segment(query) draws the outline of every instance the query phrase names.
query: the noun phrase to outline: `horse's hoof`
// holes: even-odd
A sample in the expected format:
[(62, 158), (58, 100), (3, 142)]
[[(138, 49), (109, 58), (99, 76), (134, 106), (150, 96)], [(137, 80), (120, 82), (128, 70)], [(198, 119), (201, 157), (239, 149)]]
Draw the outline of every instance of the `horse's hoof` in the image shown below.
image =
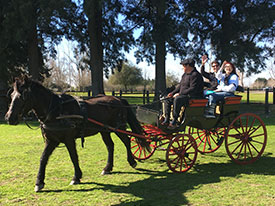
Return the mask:
[(104, 175), (111, 174), (111, 171), (107, 171), (103, 170), (101, 173), (101, 175)]
[(34, 191), (37, 192), (41, 191), (44, 187), (45, 184), (38, 184), (40, 185), (35, 185)]
[(72, 180), (70, 183), (70, 185), (75, 185), (80, 184), (80, 180)]
[(130, 167), (135, 168), (137, 166), (137, 162), (136, 162), (130, 165), (132, 166)]

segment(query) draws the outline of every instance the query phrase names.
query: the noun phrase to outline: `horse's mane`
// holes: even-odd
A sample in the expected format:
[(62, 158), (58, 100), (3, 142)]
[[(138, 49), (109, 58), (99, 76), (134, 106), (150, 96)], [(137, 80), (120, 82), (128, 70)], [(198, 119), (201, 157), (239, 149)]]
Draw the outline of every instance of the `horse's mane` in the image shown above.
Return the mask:
[(56, 94), (51, 90), (44, 86), (39, 82), (35, 80), (29, 79), (30, 83), (30, 88), (33, 89), (44, 90), (48, 92), (49, 93), (57, 95), (58, 94)]

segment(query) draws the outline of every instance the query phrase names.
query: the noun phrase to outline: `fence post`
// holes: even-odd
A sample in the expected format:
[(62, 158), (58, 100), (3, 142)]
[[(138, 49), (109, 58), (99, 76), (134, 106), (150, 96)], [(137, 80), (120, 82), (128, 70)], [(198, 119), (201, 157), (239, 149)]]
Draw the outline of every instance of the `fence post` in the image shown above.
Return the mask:
[(268, 98), (269, 89), (267, 87), (265, 90), (265, 114), (268, 114), (269, 113), (269, 109)]
[(115, 96), (115, 91), (112, 91), (112, 96)]
[(249, 104), (249, 93), (250, 89), (248, 87), (247, 89), (247, 104)]
[(145, 104), (145, 88), (143, 91), (143, 104)]
[(151, 102), (150, 101), (149, 96), (149, 91), (147, 89), (146, 95), (147, 99), (147, 103)]
[(122, 95), (122, 90), (121, 89), (119, 94), (121, 99)]

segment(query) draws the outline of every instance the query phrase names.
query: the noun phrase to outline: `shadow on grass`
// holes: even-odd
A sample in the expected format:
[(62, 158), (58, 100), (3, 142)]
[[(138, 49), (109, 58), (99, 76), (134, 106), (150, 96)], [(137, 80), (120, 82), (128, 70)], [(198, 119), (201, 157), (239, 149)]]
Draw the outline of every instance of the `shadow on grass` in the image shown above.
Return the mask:
[[(194, 171), (181, 174), (170, 173), (168, 170), (160, 172), (144, 169), (137, 169), (137, 171), (129, 173), (130, 174), (138, 175), (141, 173), (150, 175), (149, 178), (123, 185), (117, 185), (109, 183), (85, 182), (80, 184), (92, 185), (92, 187), (87, 189), (55, 190), (45, 190), (42, 192), (66, 192), (70, 191), (75, 192), (87, 192), (100, 189), (101, 190), (112, 192), (112, 193), (129, 194), (139, 198), (141, 200), (121, 202), (119, 205), (129, 206), (132, 205), (167, 205), (171, 204), (176, 206), (185, 204), (188, 205), (188, 200), (183, 194), (188, 191), (199, 187), (202, 185), (216, 183), (220, 182), (222, 177), (233, 177), (238, 178), (245, 174), (262, 175), (275, 175), (275, 169), (270, 165), (275, 165), (275, 157), (270, 157), (272, 153), (269, 153), (260, 158), (258, 161), (250, 165), (238, 165), (232, 162), (224, 163), (211, 163), (195, 165)], [(119, 174), (124, 172), (115, 172)]]

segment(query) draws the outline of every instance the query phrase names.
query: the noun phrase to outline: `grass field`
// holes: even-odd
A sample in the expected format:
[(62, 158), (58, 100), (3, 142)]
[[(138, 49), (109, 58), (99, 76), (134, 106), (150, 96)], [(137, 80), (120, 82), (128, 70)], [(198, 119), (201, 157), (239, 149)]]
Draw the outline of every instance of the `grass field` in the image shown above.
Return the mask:
[(113, 174), (102, 176), (100, 174), (107, 160), (107, 152), (104, 144), (100, 136), (86, 137), (85, 148), (81, 148), (79, 139), (77, 141), (80, 163), (83, 173), (82, 184), (73, 186), (68, 185), (73, 175), (73, 167), (66, 149), (63, 145), (55, 150), (49, 161), (46, 173), (45, 186), (44, 191), (40, 193), (34, 193), (34, 186), (40, 158), (44, 143), (39, 130), (31, 130), (23, 124), (16, 126), (10, 126), (5, 123), (0, 123), (0, 205), (107, 205), (121, 205), (130, 206), (134, 205), (155, 206), (163, 206), (196, 205), (200, 206), (209, 205), (264, 205), (269, 206), (275, 205), (275, 139), (273, 135), (275, 131), (275, 119), (274, 115), (267, 116), (261, 115), (268, 132), (268, 142), (263, 156), (254, 164), (243, 166), (233, 163), (227, 155), (224, 146), (214, 153), (205, 155), (199, 154), (195, 165), (188, 173), (175, 174), (168, 170), (165, 160), (165, 152), (159, 150), (149, 159), (139, 163), (136, 169), (131, 168), (126, 161), (126, 152), (124, 147), (115, 135), (112, 136), (115, 143), (115, 162)]
[[(249, 98), (249, 102), (252, 103), (265, 103), (265, 92), (263, 91), (250, 91)], [(122, 97), (126, 99), (132, 104), (141, 104), (143, 95), (142, 93), (138, 94), (134, 94), (128, 93), (126, 95), (124, 92)], [(242, 96), (242, 103), (246, 103), (247, 101), (247, 92), (242, 92), (244, 93), (239, 92), (235, 94), (237, 94)], [(73, 93), (69, 93), (69, 94), (77, 96), (87, 96), (88, 93), (87, 92), (83, 92), (79, 93), (80, 92), (77, 92)], [(273, 104), (273, 92), (269, 92), (268, 99), (269, 104)], [(152, 102), (154, 98), (154, 94), (152, 93), (150, 93), (150, 102)], [(106, 95), (112, 95), (112, 93), (110, 92), (106, 92)], [(130, 97), (139, 97), (142, 99), (134, 99)], [(118, 93), (115, 94), (118, 95)]]

